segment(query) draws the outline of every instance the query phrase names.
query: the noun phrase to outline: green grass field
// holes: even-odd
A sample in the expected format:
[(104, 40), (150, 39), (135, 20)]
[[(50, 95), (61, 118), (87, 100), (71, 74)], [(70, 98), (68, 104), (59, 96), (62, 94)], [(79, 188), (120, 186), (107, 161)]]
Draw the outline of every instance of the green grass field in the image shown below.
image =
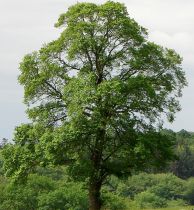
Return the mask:
[[(178, 207), (172, 207), (164, 208), (150, 209), (144, 209), (146, 210), (194, 210), (194, 206), (186, 206), (180, 207), (176, 206)], [(140, 209), (131, 207), (131, 208), (128, 209), (130, 210), (144, 210), (142, 209)]]
[(184, 207), (175, 207), (167, 208), (153, 209), (146, 209), (149, 210), (194, 210), (194, 206), (188, 206)]

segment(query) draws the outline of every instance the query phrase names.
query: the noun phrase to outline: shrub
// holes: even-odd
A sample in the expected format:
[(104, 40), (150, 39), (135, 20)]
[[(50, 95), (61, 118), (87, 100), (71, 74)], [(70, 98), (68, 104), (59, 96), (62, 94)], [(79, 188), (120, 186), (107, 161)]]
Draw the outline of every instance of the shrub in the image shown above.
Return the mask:
[(184, 195), (186, 200), (189, 204), (194, 205), (194, 178), (191, 178), (187, 180), (186, 185), (186, 190)]
[(125, 199), (122, 197), (113, 193), (107, 191), (105, 192), (106, 191), (102, 192), (103, 206), (104, 209), (119, 210), (123, 210), (127, 209)]
[(140, 193), (135, 196), (134, 200), (137, 206), (138, 207), (142, 209), (143, 208), (150, 208), (165, 207), (167, 206), (167, 202), (166, 199), (160, 197), (151, 192), (147, 191), (145, 191)]
[(75, 183), (70, 182), (64, 186), (48, 193), (49, 194), (43, 194), (37, 199), (39, 199), (38, 206), (38, 210), (79, 210), (88, 209), (87, 193), (86, 192), (82, 187), (83, 187), (82, 184), (73, 182)]
[(185, 201), (181, 199), (176, 199), (178, 200), (171, 200), (167, 202), (168, 207), (176, 207), (185, 206), (186, 204), (186, 202)]
[(1, 199), (0, 200), (0, 210), (22, 210), (24, 209), (37, 210), (37, 199), (38, 195), (43, 193), (47, 193), (50, 191), (55, 189), (55, 183), (50, 178), (33, 174), (29, 176), (28, 182), (24, 185), (14, 185), (11, 183), (7, 183), (7, 184), (2, 190), (1, 188), (0, 195)]
[(182, 199), (184, 195), (185, 187), (185, 181), (179, 178), (172, 174), (160, 174), (156, 175), (158, 179), (158, 184), (154, 186), (153, 186), (148, 190), (158, 196), (167, 200), (171, 200)]
[(120, 181), (120, 184), (118, 184), (117, 189), (118, 194), (119, 194), (125, 197), (134, 198), (135, 195), (142, 192), (147, 190), (149, 188), (157, 184), (158, 181), (156, 175), (152, 174), (141, 173), (138, 175), (134, 175), (130, 177), (129, 177), (127, 181), (123, 182)]

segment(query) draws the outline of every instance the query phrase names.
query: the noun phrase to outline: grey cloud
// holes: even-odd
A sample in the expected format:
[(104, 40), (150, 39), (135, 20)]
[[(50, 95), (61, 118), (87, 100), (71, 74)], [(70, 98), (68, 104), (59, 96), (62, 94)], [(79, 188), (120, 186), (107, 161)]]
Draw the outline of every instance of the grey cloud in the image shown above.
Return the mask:
[[(23, 93), (23, 89), (17, 83), (17, 75), (19, 74), (18, 65), (24, 55), (38, 49), (45, 43), (58, 37), (60, 30), (53, 27), (58, 18), (61, 13), (65, 12), (69, 6), (77, 2), (77, 0), (36, 0), (32, 1), (28, 0), (0, 0), (0, 88), (0, 96), (1, 100), (0, 111), (0, 137), (6, 137), (11, 138), (15, 126), (28, 120), (25, 115), (25, 107), (22, 103)], [(194, 99), (192, 95), (194, 88), (194, 75), (193, 71), (194, 65), (194, 40), (193, 42), (194, 29), (193, 25), (194, 19), (194, 15), (193, 11), (194, 5), (194, 0), (189, 0), (185, 1), (179, 0), (121, 0), (127, 5), (130, 16), (134, 18), (137, 22), (148, 29), (150, 36), (150, 40), (167, 47), (173, 48), (184, 57), (183, 67), (189, 80), (189, 87), (185, 88), (183, 98), (181, 99), (182, 111), (178, 114), (175, 122), (171, 125), (165, 122), (165, 126), (178, 130), (184, 128), (188, 130), (194, 130), (192, 127), (192, 120), (194, 117)], [(79, 1), (99, 3), (106, 2), (103, 0), (79, 0)]]

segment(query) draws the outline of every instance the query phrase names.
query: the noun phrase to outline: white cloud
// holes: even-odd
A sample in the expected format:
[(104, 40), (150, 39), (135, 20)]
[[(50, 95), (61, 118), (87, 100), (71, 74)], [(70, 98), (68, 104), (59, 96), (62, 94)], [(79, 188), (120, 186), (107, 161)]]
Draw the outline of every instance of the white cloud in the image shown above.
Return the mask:
[[(36, 0), (32, 1), (28, 0), (0, 0), (0, 26), (1, 30), (0, 35), (0, 96), (1, 100), (0, 111), (0, 136), (10, 137), (14, 127), (25, 120), (24, 106), (22, 104), (22, 88), (17, 84), (18, 66), (24, 54), (40, 48), (42, 44), (56, 38), (59, 34), (59, 30), (52, 27), (58, 18), (59, 14), (63, 13), (69, 6), (77, 2), (77, 0)], [(194, 117), (194, 99), (193, 95), (194, 85), (194, 58), (193, 60), (194, 52), (194, 29), (193, 25), (194, 21), (194, 0), (189, 0), (185, 1), (179, 0), (121, 0), (127, 5), (130, 16), (134, 18), (139, 24), (147, 28), (150, 34), (149, 38), (157, 43), (167, 47), (174, 48), (184, 58), (183, 66), (189, 79), (189, 86), (185, 89), (183, 97), (181, 101), (182, 107), (182, 111), (178, 114), (175, 122), (171, 127), (177, 130), (184, 128), (190, 130), (194, 130), (192, 127), (192, 121)], [(88, 2), (100, 3), (105, 2), (105, 0), (88, 0)], [(87, 2), (85, 0), (79, 0), (79, 2)]]
[(152, 40), (164, 46), (165, 46), (176, 49), (176, 50), (181, 52), (182, 53), (187, 53), (193, 51), (194, 51), (194, 49), (191, 48), (191, 45), (194, 44), (193, 34), (186, 32), (180, 32), (172, 34), (165, 33), (161, 31), (152, 31), (149, 36), (151, 40)]

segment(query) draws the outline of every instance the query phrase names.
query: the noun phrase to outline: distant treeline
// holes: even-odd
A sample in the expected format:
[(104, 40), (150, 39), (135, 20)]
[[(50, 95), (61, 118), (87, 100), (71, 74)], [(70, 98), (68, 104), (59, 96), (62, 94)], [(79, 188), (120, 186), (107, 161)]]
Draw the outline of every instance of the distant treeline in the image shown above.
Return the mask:
[[(194, 203), (194, 133), (183, 130), (176, 133), (170, 130), (162, 130), (169, 135), (175, 135), (176, 139), (174, 147), (175, 156), (175, 160), (168, 163), (167, 167), (162, 169), (148, 169), (144, 172), (120, 179), (112, 175), (106, 182), (102, 190), (102, 195), (104, 203), (104, 208), (114, 210), (128, 209), (132, 208), (134, 209), (153, 208), (171, 206), (193, 205)], [(68, 167), (38, 167), (28, 176), (27, 180), (23, 180), (22, 182), (14, 183), (4, 175), (3, 166), (3, 159), (1, 156), (0, 161), (0, 210), (23, 210), (27, 209), (36, 210), (81, 210), (88, 209), (88, 201), (86, 185), (85, 183), (74, 179), (69, 175)], [(0, 142), (1, 152), (7, 144), (10, 144), (8, 140), (4, 139)]]

